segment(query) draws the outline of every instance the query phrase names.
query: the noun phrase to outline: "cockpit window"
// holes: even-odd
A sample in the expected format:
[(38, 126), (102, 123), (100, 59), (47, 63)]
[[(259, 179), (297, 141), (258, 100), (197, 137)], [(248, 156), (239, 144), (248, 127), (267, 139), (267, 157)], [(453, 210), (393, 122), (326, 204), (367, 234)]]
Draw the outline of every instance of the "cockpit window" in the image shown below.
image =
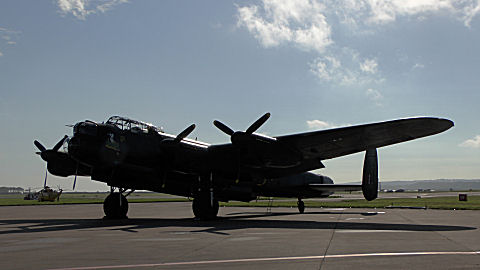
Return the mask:
[(97, 134), (97, 124), (88, 120), (86, 121), (77, 123), (74, 127), (73, 130), (74, 134), (80, 134), (92, 136), (96, 136)]
[(161, 129), (154, 126), (150, 124), (135, 120), (129, 119), (124, 117), (116, 116), (112, 116), (107, 120), (106, 124), (109, 124), (117, 126), (118, 128), (122, 130), (126, 130), (130, 131), (134, 133), (140, 133), (159, 132), (163, 132)]

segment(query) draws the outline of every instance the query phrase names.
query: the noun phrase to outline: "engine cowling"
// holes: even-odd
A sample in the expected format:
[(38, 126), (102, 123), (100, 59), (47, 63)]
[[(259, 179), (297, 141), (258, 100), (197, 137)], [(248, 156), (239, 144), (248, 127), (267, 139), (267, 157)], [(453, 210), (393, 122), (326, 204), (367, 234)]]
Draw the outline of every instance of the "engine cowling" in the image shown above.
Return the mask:
[(75, 174), (78, 169), (77, 168), (77, 162), (70, 158), (67, 154), (58, 152), (54, 152), (49, 155), (49, 159), (47, 163), (47, 168), (50, 173), (57, 176), (66, 177), (70, 176)]
[(368, 149), (365, 154), (363, 170), (362, 185), (362, 190), (365, 200), (370, 201), (376, 199), (378, 195), (378, 161), (376, 148)]

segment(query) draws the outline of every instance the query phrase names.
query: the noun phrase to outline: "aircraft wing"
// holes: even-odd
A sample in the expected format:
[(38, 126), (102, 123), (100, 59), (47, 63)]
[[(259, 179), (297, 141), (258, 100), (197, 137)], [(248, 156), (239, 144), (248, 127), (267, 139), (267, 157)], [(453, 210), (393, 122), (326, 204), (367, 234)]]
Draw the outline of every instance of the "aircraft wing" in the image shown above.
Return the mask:
[(414, 118), (397, 120), (354, 126), (311, 132), (284, 136), (276, 137), (278, 141), (291, 147), (302, 153), (303, 159), (317, 159), (324, 160), (351, 154), (364, 151), (368, 149), (381, 147), (411, 140), (428, 136), (440, 133), (452, 127), (454, 123), (447, 119), (420, 117), (422, 118)]
[(216, 145), (210, 148), (213, 155), (212, 163), (217, 166), (216, 170), (237, 175), (239, 170), (237, 166), (241, 163), (243, 170), (252, 170), (266, 178), (272, 178), (304, 172), (325, 167), (320, 161), (364, 151), (432, 135), (445, 131), (453, 126), (453, 122), (446, 119), (422, 117), (375, 123), (311, 132), (275, 137), (275, 143), (253, 141), (244, 148), (236, 149), (233, 144)]

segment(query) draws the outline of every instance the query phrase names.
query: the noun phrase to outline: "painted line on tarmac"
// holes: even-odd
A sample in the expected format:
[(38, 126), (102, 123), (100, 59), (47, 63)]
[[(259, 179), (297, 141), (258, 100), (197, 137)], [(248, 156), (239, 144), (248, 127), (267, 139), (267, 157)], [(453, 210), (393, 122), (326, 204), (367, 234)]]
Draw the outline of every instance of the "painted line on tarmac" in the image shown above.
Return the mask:
[(336, 233), (380, 233), (384, 232), (389, 233), (395, 233), (397, 232), (402, 233), (406, 233), (411, 232), (413, 231), (401, 230), (342, 230), (340, 231), (341, 230), (334, 232)]
[(99, 266), (76, 267), (68, 268), (61, 268), (49, 269), (52, 270), (80, 270), (103, 269), (113, 269), (130, 268), (151, 267), (173, 266), (192, 265), (200, 265), (211, 264), (242, 263), (246, 262), (285, 261), (308, 260), (339, 258), (369, 257), (384, 256), (414, 256), (437, 255), (480, 255), (480, 251), (471, 251), (445, 252), (439, 251), (441, 252), (408, 252), (386, 253), (375, 253), (353, 254), (347, 254), (311, 256), (293, 257), (281, 257), (259, 258), (233, 259), (219, 260), (192, 261), (182, 262), (168, 262), (162, 263), (140, 264), (121, 265)]

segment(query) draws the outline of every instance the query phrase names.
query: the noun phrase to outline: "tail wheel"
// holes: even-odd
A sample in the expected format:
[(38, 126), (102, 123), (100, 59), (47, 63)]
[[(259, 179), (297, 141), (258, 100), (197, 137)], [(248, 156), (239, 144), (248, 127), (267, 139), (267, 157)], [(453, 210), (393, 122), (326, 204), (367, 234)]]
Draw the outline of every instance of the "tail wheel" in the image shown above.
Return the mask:
[(105, 200), (103, 206), (104, 211), (106, 218), (113, 219), (120, 219), (127, 218), (128, 206), (128, 201), (125, 196), (119, 193), (115, 192), (108, 195)]
[(300, 199), (297, 203), (297, 208), (298, 206), (299, 213), (303, 214), (305, 210), (305, 206), (303, 201), (301, 200)]

